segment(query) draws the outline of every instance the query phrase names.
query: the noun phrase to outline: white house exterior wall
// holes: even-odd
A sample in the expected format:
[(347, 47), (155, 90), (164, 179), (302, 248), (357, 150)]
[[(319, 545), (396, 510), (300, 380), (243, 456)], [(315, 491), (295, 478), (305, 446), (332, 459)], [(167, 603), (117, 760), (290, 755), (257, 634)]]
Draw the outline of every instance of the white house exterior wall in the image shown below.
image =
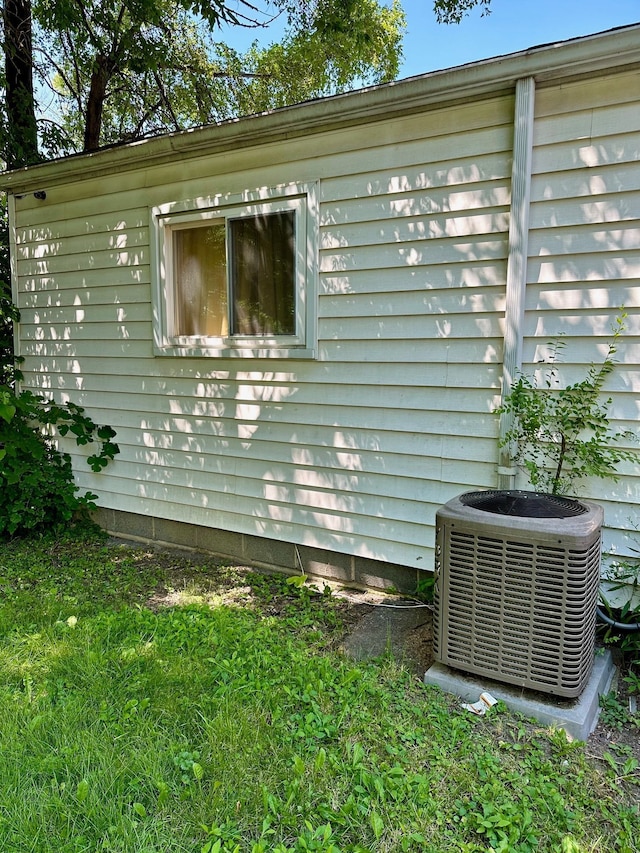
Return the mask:
[[(537, 91), (530, 221), (528, 278), (524, 328), (525, 370), (534, 370), (534, 363), (549, 355), (548, 342), (557, 336), (563, 336), (562, 374), (569, 383), (581, 379), (588, 364), (601, 362), (610, 340), (613, 321), (623, 308), (627, 311), (626, 331), (616, 356), (619, 364), (605, 386), (612, 399), (613, 428), (637, 433), (640, 410), (640, 114), (640, 71), (635, 71), (544, 88)], [(640, 488), (637, 465), (621, 464), (619, 482), (589, 481), (585, 496), (597, 499), (605, 508), (605, 549), (626, 554), (631, 543), (626, 533), (636, 527)]]
[[(85, 406), (94, 419), (114, 425), (121, 453), (101, 476), (90, 474), (72, 447), (79, 486), (97, 491), (101, 506), (295, 542), (410, 566), (431, 567), (434, 512), (441, 503), (462, 490), (495, 483), (496, 425), (491, 413), (499, 391), (513, 106), (509, 96), (279, 144), (157, 167), (102, 179), (57, 186), (40, 207), (28, 198), (18, 202), (16, 240), (22, 349), (27, 385)], [(153, 357), (148, 208), (165, 202), (282, 184), (290, 180), (320, 183), (317, 360), (261, 361)]]
[[(473, 69), (452, 70), (450, 96), (441, 105), (447, 74), (328, 102), (326, 129), (320, 129), (321, 103), (221, 127), (219, 136), (236, 142), (225, 148), (211, 129), (105, 152), (8, 176), (5, 185), (12, 191), (13, 257), (26, 387), (83, 405), (95, 420), (114, 426), (121, 452), (101, 475), (93, 475), (82, 461), (83, 452), (66, 442), (80, 488), (97, 492), (102, 510), (181, 523), (274, 543), (279, 542), (416, 569), (432, 569), (435, 510), (461, 491), (498, 485), (498, 422), (494, 413), (501, 391), (516, 80), (537, 74), (523, 345), (524, 369), (531, 369), (555, 334), (567, 334), (566, 373), (573, 380), (602, 355), (620, 305), (629, 311), (619, 367), (609, 383), (616, 425), (637, 430), (640, 383), (640, 225), (640, 77), (637, 70), (566, 80), (558, 69), (574, 66), (586, 75), (590, 49), (599, 69), (618, 43), (637, 69), (634, 39), (626, 34), (552, 49)], [(292, 182), (316, 187), (318, 204), (315, 359), (280, 359), (162, 357), (154, 355), (150, 210), (170, 202), (277, 187)], [(608, 545), (621, 550), (640, 491), (638, 469), (625, 464), (619, 484), (593, 484), (590, 494), (605, 502)], [(314, 118), (297, 133), (292, 117), (308, 114)], [(37, 201), (31, 193), (45, 188), (47, 200)], [(401, 110), (403, 92), (414, 107)]]

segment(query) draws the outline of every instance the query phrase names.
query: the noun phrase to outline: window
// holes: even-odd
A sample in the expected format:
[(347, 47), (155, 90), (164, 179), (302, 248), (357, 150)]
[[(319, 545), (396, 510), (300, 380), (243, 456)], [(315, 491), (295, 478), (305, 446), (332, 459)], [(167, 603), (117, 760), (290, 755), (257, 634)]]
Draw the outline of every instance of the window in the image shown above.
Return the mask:
[(152, 211), (152, 226), (156, 247), (155, 279), (156, 307), (155, 349), (157, 354), (268, 357), (313, 357), (315, 252), (315, 194), (310, 187), (294, 185), (279, 190), (260, 191), (258, 201), (230, 196), (219, 202), (209, 199), (165, 205)]

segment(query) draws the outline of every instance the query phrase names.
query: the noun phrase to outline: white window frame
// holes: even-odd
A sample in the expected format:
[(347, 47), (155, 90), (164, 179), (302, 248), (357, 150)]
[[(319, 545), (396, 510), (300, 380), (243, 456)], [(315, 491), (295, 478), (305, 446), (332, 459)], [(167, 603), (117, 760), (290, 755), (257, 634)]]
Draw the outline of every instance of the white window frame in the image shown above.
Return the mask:
[[(273, 358), (315, 358), (318, 215), (316, 184), (291, 183), (283, 186), (166, 203), (152, 208), (150, 212), (150, 225), (152, 249), (152, 278), (154, 305), (154, 354), (160, 356)], [(251, 336), (228, 335), (221, 337), (197, 336), (182, 336), (174, 334), (174, 300), (173, 231), (198, 225), (278, 212), (286, 210), (295, 212), (295, 335)], [(230, 243), (227, 230), (227, 252)]]

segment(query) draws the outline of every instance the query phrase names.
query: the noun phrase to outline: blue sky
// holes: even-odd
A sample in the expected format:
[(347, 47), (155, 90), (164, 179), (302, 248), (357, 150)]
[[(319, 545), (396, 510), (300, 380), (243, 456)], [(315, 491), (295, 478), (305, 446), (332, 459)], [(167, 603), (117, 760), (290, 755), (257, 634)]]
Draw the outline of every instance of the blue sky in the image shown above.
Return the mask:
[(640, 21), (640, 0), (492, 0), (490, 16), (482, 17), (476, 9), (459, 25), (437, 25), (430, 0), (403, 0), (408, 26), (404, 44), (405, 59), (400, 76), (405, 77), (508, 53), (538, 45), (589, 34)]
[[(433, 11), (433, 0), (401, 0), (407, 16), (407, 31), (404, 43), (404, 60), (399, 77), (406, 77), (512, 52), (539, 45), (589, 34), (640, 21), (640, 0), (492, 0), (492, 13), (484, 18), (476, 8), (460, 25), (437, 25)], [(281, 29), (277, 26), (270, 38), (261, 30), (229, 30), (220, 34), (220, 38), (241, 51), (254, 39), (267, 43), (278, 38)], [(255, 0), (255, 5), (259, 7), (259, 0)]]

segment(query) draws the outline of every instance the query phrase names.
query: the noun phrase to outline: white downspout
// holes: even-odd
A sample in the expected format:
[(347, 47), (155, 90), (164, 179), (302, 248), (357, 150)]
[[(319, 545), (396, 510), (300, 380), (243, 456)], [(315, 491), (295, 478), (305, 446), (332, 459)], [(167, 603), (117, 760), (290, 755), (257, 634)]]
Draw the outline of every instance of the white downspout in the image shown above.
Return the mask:
[[(533, 77), (519, 79), (516, 84), (510, 218), (508, 245), (502, 391), (502, 399), (506, 396), (522, 365), (523, 324), (526, 287), (530, 198), (534, 120), (535, 82)], [(498, 476), (498, 489), (514, 489), (517, 469), (513, 466), (510, 447), (504, 446), (499, 449)], [(499, 436), (501, 441), (512, 425), (512, 416), (502, 413), (499, 424)]]

